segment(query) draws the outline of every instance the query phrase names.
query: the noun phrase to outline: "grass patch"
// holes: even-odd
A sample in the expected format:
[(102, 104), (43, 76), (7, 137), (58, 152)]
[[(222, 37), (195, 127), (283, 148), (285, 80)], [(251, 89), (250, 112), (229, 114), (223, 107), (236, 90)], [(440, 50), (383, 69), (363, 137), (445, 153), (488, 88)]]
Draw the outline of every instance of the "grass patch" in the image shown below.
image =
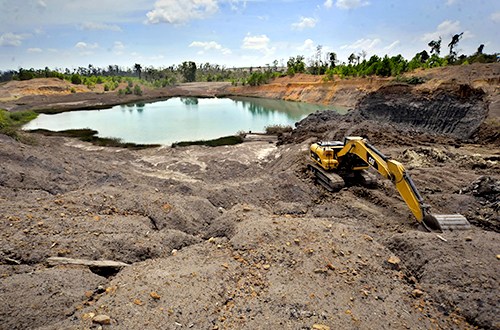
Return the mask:
[(36, 118), (38, 114), (32, 111), (11, 112), (1, 109), (0, 110), (0, 134), (4, 134), (13, 138), (21, 142), (31, 142), (24, 135), (20, 134), (20, 130), (21, 126)]
[(243, 137), (242, 137), (238, 135), (236, 136), (228, 136), (210, 140), (189, 141), (174, 143), (172, 145), (173, 148), (178, 147), (183, 147), (195, 145), (201, 145), (213, 147), (228, 145), (234, 145), (238, 144), (243, 143)]
[(106, 147), (117, 147), (131, 149), (135, 150), (151, 148), (159, 147), (161, 145), (155, 144), (144, 144), (126, 143), (121, 141), (123, 140), (116, 138), (104, 138), (96, 136), (98, 133), (97, 131), (89, 129), (74, 129), (59, 131), (53, 131), (42, 129), (37, 129), (28, 131), (31, 132), (42, 134), (46, 136), (61, 136), (73, 138), (76, 138), (82, 141), (91, 143), (94, 145)]

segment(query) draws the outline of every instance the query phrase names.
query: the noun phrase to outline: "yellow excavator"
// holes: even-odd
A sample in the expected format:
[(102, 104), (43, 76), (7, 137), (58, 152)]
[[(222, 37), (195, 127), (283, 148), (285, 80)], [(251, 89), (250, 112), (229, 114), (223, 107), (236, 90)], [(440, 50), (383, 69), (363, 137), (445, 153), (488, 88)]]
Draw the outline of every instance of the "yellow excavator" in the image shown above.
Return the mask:
[(318, 182), (330, 192), (338, 191), (346, 185), (358, 184), (373, 186), (376, 182), (376, 177), (367, 171), (370, 166), (383, 176), (393, 182), (399, 193), (417, 220), (429, 231), (441, 231), (446, 230), (469, 229), (471, 223), (461, 214), (441, 215), (431, 214), (429, 205), (425, 204), (423, 199), (409, 175), (402, 164), (386, 156), (361, 137), (347, 137), (342, 141), (326, 141), (314, 143), (310, 146), (310, 158), (315, 162), (307, 167), (313, 172)]

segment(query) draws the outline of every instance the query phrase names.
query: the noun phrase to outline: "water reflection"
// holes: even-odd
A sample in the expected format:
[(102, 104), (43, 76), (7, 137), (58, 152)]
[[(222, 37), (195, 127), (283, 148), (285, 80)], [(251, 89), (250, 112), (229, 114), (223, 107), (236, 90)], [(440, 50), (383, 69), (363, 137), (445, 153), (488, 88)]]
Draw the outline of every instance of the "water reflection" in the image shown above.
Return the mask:
[(187, 106), (197, 106), (199, 102), (197, 97), (180, 97), (180, 101)]
[(210, 99), (189, 97), (183, 97), (148, 103), (141, 102), (116, 106), (110, 109), (105, 109), (98, 111), (74, 111), (53, 115), (40, 115), (34, 120), (26, 125), (24, 129), (34, 129), (41, 128), (56, 131), (61, 130), (83, 128), (90, 128), (98, 131), (100, 137), (110, 137), (119, 138), (126, 142), (161, 144), (170, 144), (174, 142), (211, 139), (234, 134), (241, 131), (251, 131), (255, 132), (264, 131), (266, 126), (279, 125), (291, 126), (309, 114), (327, 108), (322, 106), (295, 102), (254, 98), (214, 98)]

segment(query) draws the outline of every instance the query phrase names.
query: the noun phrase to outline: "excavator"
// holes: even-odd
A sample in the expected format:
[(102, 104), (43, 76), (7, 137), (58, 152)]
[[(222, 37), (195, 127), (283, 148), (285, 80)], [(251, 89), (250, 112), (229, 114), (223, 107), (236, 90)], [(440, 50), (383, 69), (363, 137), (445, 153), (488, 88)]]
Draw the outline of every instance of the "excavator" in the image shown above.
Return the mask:
[(376, 176), (366, 171), (370, 167), (376, 170), (381, 176), (392, 181), (401, 196), (417, 220), (421, 224), (429, 231), (441, 232), (447, 230), (470, 229), (470, 224), (464, 216), (459, 214), (443, 215), (431, 214), (429, 205), (425, 204), (409, 174), (401, 163), (386, 156), (361, 137), (345, 137), (343, 141), (325, 141), (314, 143), (310, 146), (310, 157), (314, 163), (308, 165), (309, 170), (313, 172), (318, 183), (331, 192), (339, 191), (346, 185), (360, 184), (373, 187), (376, 183)]

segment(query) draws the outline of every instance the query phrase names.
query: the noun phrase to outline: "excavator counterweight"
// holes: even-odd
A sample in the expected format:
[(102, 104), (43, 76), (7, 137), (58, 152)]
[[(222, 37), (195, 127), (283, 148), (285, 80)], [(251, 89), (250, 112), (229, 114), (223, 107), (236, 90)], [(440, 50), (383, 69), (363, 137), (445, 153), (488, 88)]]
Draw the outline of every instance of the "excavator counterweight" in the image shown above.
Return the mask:
[(418, 222), (422, 224), (428, 231), (441, 231), (446, 230), (469, 229), (470, 225), (468, 221), (464, 216), (459, 214), (443, 215), (433, 215), (430, 211), (430, 206), (425, 203), (409, 174), (402, 164), (386, 156), (361, 137), (345, 137), (344, 142), (338, 141), (318, 142), (311, 145), (310, 150), (310, 157), (314, 163), (307, 166), (314, 174), (318, 182), (330, 192), (338, 191), (346, 185), (360, 183), (366, 185), (373, 185), (375, 177), (365, 170), (371, 167), (381, 175), (392, 182)]

